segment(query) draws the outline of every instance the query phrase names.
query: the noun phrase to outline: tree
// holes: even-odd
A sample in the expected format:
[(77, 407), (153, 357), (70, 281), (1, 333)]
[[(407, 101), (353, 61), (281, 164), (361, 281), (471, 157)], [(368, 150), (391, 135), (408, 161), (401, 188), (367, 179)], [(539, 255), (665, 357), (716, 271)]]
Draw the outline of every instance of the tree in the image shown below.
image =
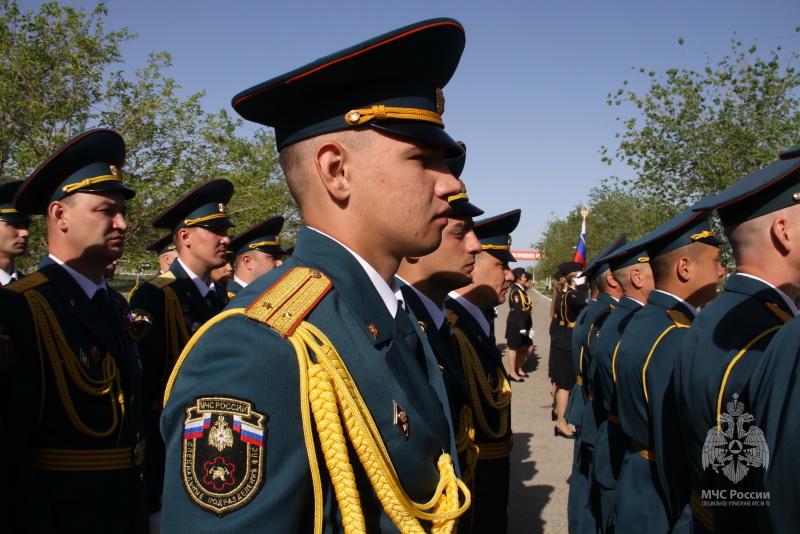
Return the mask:
[[(0, 0), (3, 10), (0, 29), (0, 165), (3, 179), (23, 179), (68, 139), (89, 128), (104, 127), (116, 130), (126, 141), (126, 165), (121, 169), (124, 181), (138, 193), (129, 204), (126, 253), (121, 262), (134, 269), (156, 259), (144, 248), (165, 232), (151, 228), (150, 222), (164, 209), (194, 187), (213, 178), (228, 178), (237, 189), (228, 209), (240, 231), (272, 215), (283, 214), (288, 217), (284, 240), (291, 243), (301, 222), (299, 211), (289, 194), (278, 164), (273, 134), (267, 129), (251, 135), (242, 134), (242, 119), (232, 119), (225, 110), (208, 114), (202, 107), (203, 92), (184, 97), (179, 96), (180, 85), (164, 73), (171, 67), (171, 56), (164, 51), (151, 54), (146, 66), (131, 73), (111, 69), (122, 61), (119, 44), (136, 36), (125, 30), (106, 32), (102, 21), (108, 10), (102, 4), (89, 12), (53, 3), (43, 4), (38, 12), (20, 10), (13, 0)], [(22, 263), (25, 269), (32, 270), (47, 247), (42, 224), (33, 225), (31, 252)]]
[[(589, 211), (587, 218), (587, 262), (614, 240), (621, 232), (626, 232), (630, 241), (641, 237), (679, 212), (683, 208), (677, 209), (657, 200), (645, 192), (629, 191), (617, 186), (604, 185), (593, 189), (589, 192), (587, 204)], [(563, 219), (556, 218), (548, 222), (542, 239), (533, 246), (543, 252), (545, 259), (539, 261), (536, 267), (537, 280), (553, 276), (559, 264), (571, 260), (579, 237), (582, 219), (580, 212), (582, 206), (578, 205)]]
[(627, 80), (616, 93), (608, 95), (608, 104), (618, 106), (634, 104), (640, 116), (621, 119), (625, 130), (615, 136), (621, 141), (615, 152), (602, 146), (603, 160), (610, 163), (616, 159), (630, 165), (638, 175), (631, 180), (611, 179), (622, 186), (645, 192), (677, 207), (689, 204), (707, 194), (718, 192), (743, 176), (776, 161), (779, 152), (796, 145), (800, 131), (800, 76), (792, 65), (796, 58), (796, 52), (784, 53), (780, 47), (769, 52), (766, 59), (758, 57), (756, 44), (748, 47), (739, 40), (733, 39), (730, 54), (715, 64), (709, 57), (703, 71), (674, 68), (659, 76), (653, 71), (641, 68), (637, 71), (649, 79), (649, 89), (641, 94), (627, 88)]

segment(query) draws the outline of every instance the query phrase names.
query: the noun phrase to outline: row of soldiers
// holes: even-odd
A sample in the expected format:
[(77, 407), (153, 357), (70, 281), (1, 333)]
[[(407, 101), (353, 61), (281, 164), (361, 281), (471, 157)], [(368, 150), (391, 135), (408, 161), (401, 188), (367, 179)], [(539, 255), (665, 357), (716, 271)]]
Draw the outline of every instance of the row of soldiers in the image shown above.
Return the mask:
[[(797, 487), (793, 441), (798, 425), (797, 375), (800, 352), (797, 300), (800, 295), (800, 240), (800, 149), (780, 155), (780, 161), (744, 177), (720, 193), (706, 197), (640, 239), (626, 244), (625, 233), (603, 250), (584, 271), (591, 281), (593, 298), (577, 319), (572, 335), (578, 384), (572, 395), (567, 419), (578, 428), (569, 501), (569, 532), (800, 532), (800, 517), (794, 502)], [(716, 289), (725, 272), (719, 261), (721, 242), (708, 223), (713, 210), (717, 211), (736, 264), (720, 295)]]
[[(126, 201), (136, 194), (121, 179), (126, 144), (116, 132), (99, 128), (77, 136), (53, 154), (22, 183), (0, 213), (7, 220), (44, 215), (48, 252), (36, 271), (0, 288), (1, 451), (8, 473), (0, 487), (2, 516), (22, 532), (217, 532), (244, 529), (265, 532), (453, 532), (505, 532), (508, 495), (511, 392), (486, 311), (503, 302), (511, 280), (510, 234), (519, 222), (520, 210), (473, 222), (484, 212), (472, 204), (460, 179), (466, 149), (443, 131), (443, 88), (455, 71), (465, 43), (463, 27), (452, 19), (432, 19), (390, 32), (243, 91), (233, 99), (233, 108), (246, 119), (274, 128), (284, 174), (305, 219), (291, 258), (281, 264), (280, 217), (270, 218), (232, 239), (226, 206), (235, 191), (228, 180), (212, 180), (189, 192), (152, 222), (170, 234), (151, 248), (161, 254), (174, 245), (177, 258), (155, 278), (134, 288), (129, 302), (105, 283), (104, 271), (124, 253)], [(238, 257), (232, 299), (210, 274), (225, 263), (228, 249)]]

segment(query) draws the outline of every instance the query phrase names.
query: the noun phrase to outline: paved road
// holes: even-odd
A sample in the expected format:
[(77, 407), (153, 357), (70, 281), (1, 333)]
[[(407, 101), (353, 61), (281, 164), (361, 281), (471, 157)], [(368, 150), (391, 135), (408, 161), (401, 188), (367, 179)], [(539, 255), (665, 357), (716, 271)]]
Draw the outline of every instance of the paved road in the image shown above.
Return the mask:
[[(511, 478), (508, 534), (567, 533), (567, 501), (574, 441), (554, 436), (550, 412), (550, 381), (548, 377), (549, 334), (549, 300), (534, 291), (530, 291), (533, 304), (534, 353), (524, 369), (531, 375), (522, 383), (512, 383), (512, 427), (514, 434), (514, 445), (511, 455)], [(508, 310), (507, 303), (498, 308), (496, 324), (498, 342), (504, 342), (505, 322)]]

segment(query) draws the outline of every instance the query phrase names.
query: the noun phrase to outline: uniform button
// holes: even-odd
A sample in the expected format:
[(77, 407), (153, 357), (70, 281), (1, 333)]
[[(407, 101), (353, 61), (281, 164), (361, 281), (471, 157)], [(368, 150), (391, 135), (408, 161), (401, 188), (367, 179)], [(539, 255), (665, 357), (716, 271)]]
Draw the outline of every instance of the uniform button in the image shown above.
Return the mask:
[(139, 475), (140, 481), (142, 481), (144, 480), (144, 473), (142, 472), (140, 472), (140, 477)]
[(137, 432), (136, 434), (136, 438), (134, 438), (138, 441), (140, 438), (140, 433)]

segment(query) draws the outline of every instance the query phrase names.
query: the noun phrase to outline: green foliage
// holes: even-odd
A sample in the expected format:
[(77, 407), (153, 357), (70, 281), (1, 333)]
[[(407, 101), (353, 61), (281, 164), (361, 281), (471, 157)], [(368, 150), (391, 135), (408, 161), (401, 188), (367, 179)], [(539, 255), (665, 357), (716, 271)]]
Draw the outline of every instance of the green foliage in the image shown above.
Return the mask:
[(638, 175), (630, 181), (612, 178), (612, 182), (639, 191), (643, 191), (677, 207), (723, 189), (741, 177), (775, 161), (778, 153), (797, 144), (800, 127), (800, 100), (798, 96), (800, 76), (791, 64), (796, 60), (796, 53), (784, 53), (780, 47), (767, 53), (767, 59), (758, 58), (756, 44), (749, 46), (734, 38), (730, 54), (715, 64), (709, 57), (703, 70), (669, 69), (662, 76), (640, 67), (638, 73), (648, 78), (649, 88), (641, 93), (623, 87), (608, 97), (608, 105), (634, 107), (639, 116), (622, 119), (623, 133), (615, 135), (621, 142), (615, 151), (602, 147), (603, 161), (610, 163), (615, 160), (626, 162)]
[[(628, 191), (618, 186), (603, 185), (590, 191), (587, 203), (588, 207), (586, 244), (587, 248), (587, 261), (589, 262), (601, 251), (623, 232), (627, 233), (629, 241), (641, 237), (686, 207), (674, 208), (661, 202), (646, 193)], [(580, 212), (582, 206), (578, 206), (564, 219), (554, 219), (549, 222), (541, 240), (533, 246), (543, 252), (546, 259), (539, 261), (536, 267), (536, 279), (543, 279), (554, 274), (559, 264), (571, 260), (579, 238), (582, 219)]]
[[(218, 177), (233, 181), (236, 191), (228, 208), (239, 232), (268, 217), (282, 213), (288, 218), (283, 241), (292, 243), (302, 218), (283, 180), (271, 131), (261, 130), (252, 135), (243, 133), (242, 120), (231, 118), (225, 110), (208, 114), (202, 107), (203, 92), (180, 97), (181, 85), (164, 73), (171, 67), (171, 56), (165, 52), (152, 53), (145, 67), (131, 73), (111, 69), (122, 61), (118, 44), (136, 37), (125, 30), (106, 32), (102, 23), (107, 11), (102, 4), (90, 12), (52, 3), (44, 4), (38, 12), (22, 12), (12, 0), (1, 0), (3, 9), (0, 28), (0, 168), (3, 179), (22, 179), (67, 140), (88, 128), (109, 127), (124, 136), (127, 152), (122, 179), (138, 193), (129, 203), (126, 253), (120, 264), (132, 270), (155, 259), (144, 247), (164, 233), (150, 227), (150, 222), (163, 210), (195, 186)], [(43, 224), (33, 225), (31, 253), (20, 263), (30, 271), (46, 249)]]

